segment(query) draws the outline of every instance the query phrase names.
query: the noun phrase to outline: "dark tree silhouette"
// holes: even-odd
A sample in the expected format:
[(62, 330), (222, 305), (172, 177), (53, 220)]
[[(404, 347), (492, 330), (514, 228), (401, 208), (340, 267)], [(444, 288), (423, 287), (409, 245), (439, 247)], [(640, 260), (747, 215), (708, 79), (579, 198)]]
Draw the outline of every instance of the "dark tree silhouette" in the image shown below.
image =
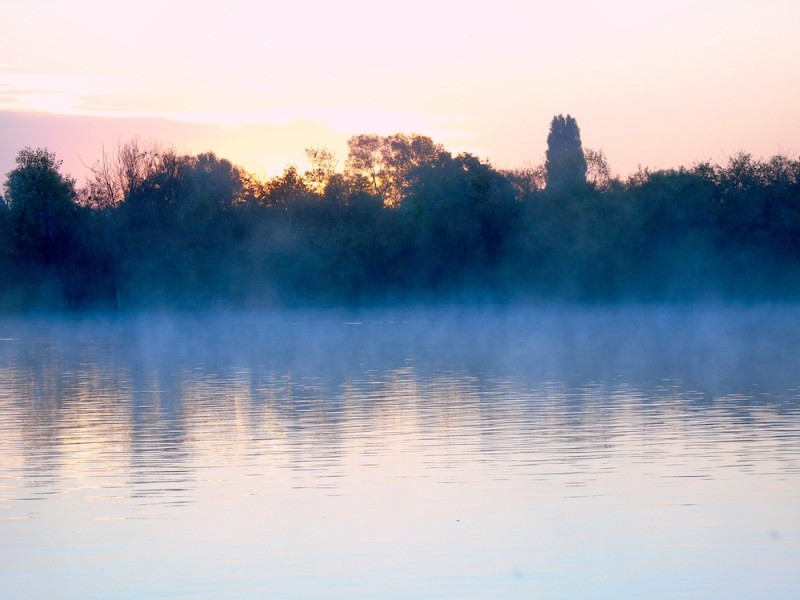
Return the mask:
[(362, 178), (370, 184), (373, 192), (383, 196), (386, 206), (398, 207), (406, 196), (409, 189), (413, 184), (410, 175), (413, 170), (426, 164), (434, 164), (449, 157), (449, 153), (440, 145), (433, 142), (429, 137), (417, 134), (407, 135), (399, 133), (383, 137), (374, 134), (354, 136), (348, 140), (348, 157), (346, 163), (346, 174), (352, 178)]
[(555, 188), (585, 184), (587, 172), (587, 164), (582, 147), (579, 128), (575, 119), (569, 115), (558, 115), (553, 118), (547, 140), (546, 163), (545, 163), (547, 183), (548, 187)]
[(416, 238), (426, 244), (421, 253), (433, 274), (432, 281), (457, 275), (470, 270), (483, 269), (499, 261), (506, 241), (514, 230), (518, 209), (514, 189), (509, 181), (488, 164), (469, 154), (460, 154), (435, 165), (422, 165), (412, 172), (415, 183), (403, 207), (414, 216), (417, 225)]
[(114, 154), (110, 155), (103, 150), (102, 159), (90, 167), (91, 176), (81, 194), (80, 203), (90, 207), (101, 209), (113, 207), (128, 199), (132, 191), (142, 185), (144, 181), (158, 173), (162, 168), (164, 156), (174, 153), (170, 148), (162, 148), (155, 142), (143, 143), (137, 137), (127, 142), (119, 144)]
[(689, 300), (715, 298), (800, 299), (800, 159), (778, 156), (763, 161), (741, 153), (724, 165), (701, 163), (689, 169), (641, 170), (623, 182), (611, 175), (602, 152), (582, 149), (578, 128), (573, 117), (557, 116), (551, 125), (546, 165), (503, 172), (469, 154), (454, 156), (426, 136), (397, 134), (390, 136), (369, 135), (352, 137), (345, 170), (337, 173), (330, 151), (309, 150), (311, 170), (303, 174), (293, 167), (264, 182), (210, 152), (193, 156), (131, 142), (93, 168), (87, 185), (77, 193), (72, 179), (59, 173), (60, 162), (45, 149), (21, 151), (0, 198), (0, 310), (63, 308), (133, 308), (158, 304), (189, 307), (361, 303), (467, 298), (498, 299), (520, 297), (581, 300)]
[(304, 177), (308, 183), (308, 187), (320, 195), (324, 193), (327, 186), (336, 173), (337, 160), (333, 152), (325, 148), (319, 148), (312, 147), (304, 149), (310, 165), (310, 170), (305, 173)]
[(16, 168), (7, 174), (5, 186), (14, 247), (22, 260), (45, 266), (54, 265), (67, 254), (77, 208), (76, 201), (75, 181), (59, 172), (61, 161), (56, 160), (55, 155), (42, 148), (34, 149), (26, 148), (20, 151), (16, 159)]

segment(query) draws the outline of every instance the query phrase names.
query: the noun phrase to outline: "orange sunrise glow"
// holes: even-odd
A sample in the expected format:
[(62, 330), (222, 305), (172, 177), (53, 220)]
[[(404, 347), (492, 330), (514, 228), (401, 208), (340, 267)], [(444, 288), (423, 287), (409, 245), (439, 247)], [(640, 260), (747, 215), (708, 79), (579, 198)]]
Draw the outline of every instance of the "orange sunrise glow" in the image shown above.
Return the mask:
[(621, 0), (600, 4), (575, 0), (563, 4), (503, 1), (487, 6), (412, 1), (391, 6), (351, 0), (339, 3), (299, 2), (290, 5), (233, 0), (221, 8), (180, 1), (145, 0), (130, 10), (96, 0), (70, 2), (7, 0), (0, 9), (3, 34), (0, 38), (0, 77), (0, 169), (7, 173), (22, 146), (47, 146), (63, 159), (65, 168), (80, 180), (105, 148), (135, 136), (156, 140), (186, 152), (213, 151), (257, 174), (273, 175), (304, 160), (304, 147), (329, 147), (343, 160), (348, 136), (360, 133), (416, 132), (430, 136), (453, 151), (469, 151), (504, 169), (542, 161), (547, 125), (553, 114), (568, 112), (580, 118), (585, 146), (604, 150), (614, 171), (625, 176), (641, 165), (659, 168), (686, 165), (701, 160), (722, 160), (740, 150), (759, 156), (797, 153), (800, 136), (800, 79), (800, 49), (795, 30), (800, 18), (800, 4), (783, 0), (645, 3)]

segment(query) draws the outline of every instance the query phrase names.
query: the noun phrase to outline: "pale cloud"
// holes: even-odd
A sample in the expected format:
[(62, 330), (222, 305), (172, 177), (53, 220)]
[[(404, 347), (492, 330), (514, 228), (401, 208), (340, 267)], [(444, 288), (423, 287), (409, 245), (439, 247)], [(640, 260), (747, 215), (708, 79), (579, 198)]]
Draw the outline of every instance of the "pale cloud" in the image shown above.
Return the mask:
[(112, 90), (121, 95), (131, 89), (130, 84), (125, 78), (69, 73), (12, 73), (0, 71), (0, 89), (4, 94), (6, 102), (0, 101), (0, 109), (12, 108), (56, 114), (75, 115), (94, 114), (86, 105), (84, 99), (92, 94), (107, 93)]

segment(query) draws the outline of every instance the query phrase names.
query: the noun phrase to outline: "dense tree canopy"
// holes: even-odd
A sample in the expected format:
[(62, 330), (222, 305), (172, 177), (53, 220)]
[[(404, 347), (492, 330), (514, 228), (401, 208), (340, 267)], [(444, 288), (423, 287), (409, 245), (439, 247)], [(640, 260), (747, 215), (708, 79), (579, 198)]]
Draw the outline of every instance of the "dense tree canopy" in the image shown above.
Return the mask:
[(6, 201), (8, 205), (10, 223), (13, 233), (14, 249), (21, 259), (40, 265), (52, 265), (68, 252), (76, 209), (75, 200), (76, 196), (74, 180), (64, 176), (59, 171), (61, 163), (48, 150), (24, 148), (16, 157), (16, 167), (8, 175), (5, 183)]
[(582, 146), (579, 128), (575, 119), (569, 115), (558, 115), (553, 118), (547, 140), (546, 163), (547, 185), (552, 188), (585, 184), (587, 172), (587, 165)]
[(684, 300), (718, 298), (800, 298), (800, 160), (779, 155), (764, 161), (739, 153), (723, 165), (705, 163), (669, 170), (641, 170), (624, 181), (612, 176), (602, 151), (583, 151), (575, 119), (558, 116), (551, 123), (546, 164), (502, 172), (469, 154), (454, 155), (422, 135), (353, 136), (342, 172), (336, 171), (336, 158), (327, 149), (309, 149), (309, 171), (288, 167), (283, 174), (263, 182), (213, 153), (190, 156), (135, 140), (124, 144), (93, 167), (83, 188), (59, 172), (60, 162), (46, 149), (23, 148), (5, 182), (0, 210), (0, 308), (194, 306), (395, 302), (469, 295), (495, 299), (524, 298), (582, 300)]
[(384, 137), (373, 134), (355, 136), (348, 141), (348, 154), (346, 172), (351, 177), (362, 178), (372, 187), (372, 191), (382, 196), (388, 206), (396, 206), (400, 204), (413, 184), (412, 176), (415, 170), (426, 165), (436, 164), (449, 156), (442, 146), (434, 143), (428, 136), (396, 134)]

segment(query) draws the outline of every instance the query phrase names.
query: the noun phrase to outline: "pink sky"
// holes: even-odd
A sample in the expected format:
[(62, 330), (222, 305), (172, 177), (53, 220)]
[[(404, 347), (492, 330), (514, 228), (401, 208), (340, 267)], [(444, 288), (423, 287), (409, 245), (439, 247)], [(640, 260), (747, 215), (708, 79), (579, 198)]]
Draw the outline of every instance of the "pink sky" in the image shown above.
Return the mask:
[(622, 0), (547, 3), (500, 0), (490, 3), (412, 1), (390, 4), (361, 1), (272, 3), (230, 0), (218, 6), (181, 0), (142, 0), (134, 6), (95, 0), (4, 0), (0, 6), (0, 179), (12, 166), (17, 151), (24, 146), (46, 146), (64, 160), (65, 169), (81, 180), (101, 153), (134, 136), (171, 145), (183, 152), (213, 151), (260, 175), (276, 174), (289, 164), (303, 165), (304, 147), (329, 147), (344, 163), (347, 137), (359, 133), (423, 132), (455, 152), (470, 151), (502, 168), (542, 162), (550, 118), (568, 112), (577, 118), (585, 146), (604, 150), (614, 171), (624, 176), (641, 166), (671, 167), (708, 159), (720, 162), (741, 149), (759, 156), (800, 152), (800, 43), (796, 32), (800, 17), (800, 3), (793, 0), (704, 0), (651, 3)]

